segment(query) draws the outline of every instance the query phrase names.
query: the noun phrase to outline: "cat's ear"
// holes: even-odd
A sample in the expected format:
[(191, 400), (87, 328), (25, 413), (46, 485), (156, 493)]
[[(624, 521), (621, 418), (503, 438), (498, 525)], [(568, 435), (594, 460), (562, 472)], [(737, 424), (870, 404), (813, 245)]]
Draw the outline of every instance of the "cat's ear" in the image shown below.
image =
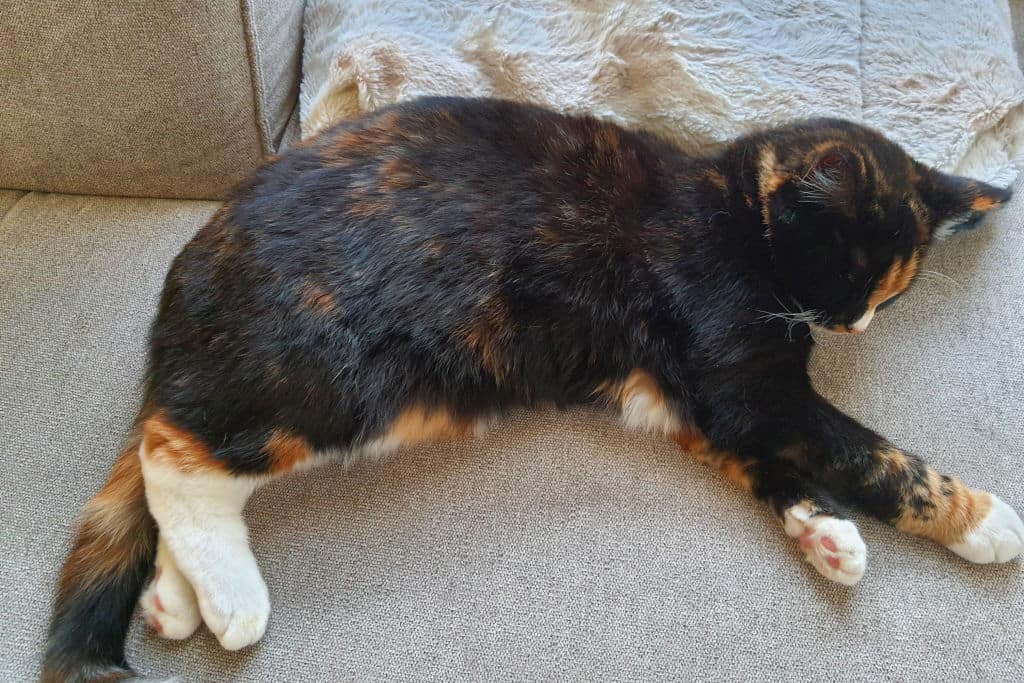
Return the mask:
[(919, 165), (918, 172), (917, 190), (922, 202), (927, 209), (929, 225), (932, 235), (940, 239), (952, 233), (976, 227), (987, 212), (997, 208), (1008, 202), (1012, 194), (1010, 190), (1000, 188), (978, 181), (945, 173)]
[(823, 208), (851, 212), (863, 169), (860, 157), (851, 149), (838, 142), (820, 146), (799, 162), (795, 168), (791, 166), (783, 170), (774, 165), (775, 155), (769, 151), (761, 160), (761, 193), (766, 199), (764, 221), (766, 225), (784, 226), (790, 224), (801, 224), (800, 215), (809, 212), (819, 213)]
[(863, 169), (863, 164), (860, 156), (850, 148), (840, 143), (820, 147), (808, 156), (797, 180), (799, 198), (802, 203), (842, 210), (852, 207), (858, 187), (858, 181)]

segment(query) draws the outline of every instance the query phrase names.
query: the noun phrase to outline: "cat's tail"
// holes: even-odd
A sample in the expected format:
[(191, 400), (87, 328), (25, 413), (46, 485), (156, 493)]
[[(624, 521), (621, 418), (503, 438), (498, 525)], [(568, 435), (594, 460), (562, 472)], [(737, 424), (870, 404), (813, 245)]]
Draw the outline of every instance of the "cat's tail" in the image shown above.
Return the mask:
[(118, 681), (135, 677), (124, 660), (124, 643), (136, 602), (154, 563), (157, 532), (155, 523), (148, 510), (138, 452), (140, 439), (135, 438), (117, 459), (107, 483), (85, 507), (74, 544), (60, 578), (41, 675), (42, 683), (79, 683)]

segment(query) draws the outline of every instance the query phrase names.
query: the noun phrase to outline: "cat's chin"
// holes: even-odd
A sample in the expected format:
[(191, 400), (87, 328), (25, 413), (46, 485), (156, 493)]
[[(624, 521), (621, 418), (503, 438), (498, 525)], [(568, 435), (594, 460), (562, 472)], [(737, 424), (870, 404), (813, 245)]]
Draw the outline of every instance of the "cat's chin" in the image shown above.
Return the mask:
[(815, 324), (811, 326), (812, 334), (816, 339), (822, 336), (839, 336), (843, 337), (852, 336), (858, 336), (863, 334), (865, 330), (860, 330), (854, 329), (845, 325), (841, 325), (832, 327), (826, 327)]

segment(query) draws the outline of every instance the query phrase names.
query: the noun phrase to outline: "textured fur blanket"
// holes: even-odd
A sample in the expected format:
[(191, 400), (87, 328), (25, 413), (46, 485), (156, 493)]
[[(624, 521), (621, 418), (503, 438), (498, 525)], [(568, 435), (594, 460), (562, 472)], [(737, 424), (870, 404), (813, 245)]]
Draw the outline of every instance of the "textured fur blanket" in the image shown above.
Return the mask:
[(662, 133), (693, 151), (703, 151), (751, 130), (803, 117), (825, 115), (846, 117), (881, 129), (925, 163), (1007, 185), (1024, 165), (1024, 78), (1015, 53), (1008, 0), (900, 2), (889, 0), (640, 0), (635, 2), (534, 0), (483, 2), (479, 0), (311, 0), (306, 10), (304, 70), (301, 97), (302, 132), (307, 136), (334, 122), (386, 104), (424, 94), (494, 96), (540, 103), (561, 111), (584, 112)]

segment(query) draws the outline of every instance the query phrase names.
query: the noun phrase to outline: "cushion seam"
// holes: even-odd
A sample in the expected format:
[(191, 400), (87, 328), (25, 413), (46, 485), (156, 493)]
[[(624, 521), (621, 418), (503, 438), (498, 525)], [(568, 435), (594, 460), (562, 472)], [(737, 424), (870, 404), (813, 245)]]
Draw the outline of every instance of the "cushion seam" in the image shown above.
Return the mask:
[(243, 25), (253, 100), (253, 110), (256, 124), (259, 132), (263, 156), (272, 153), (270, 135), (263, 104), (265, 94), (263, 86), (263, 75), (260, 60), (260, 54), (255, 25), (250, 10), (250, 0), (240, 0), (240, 11)]

